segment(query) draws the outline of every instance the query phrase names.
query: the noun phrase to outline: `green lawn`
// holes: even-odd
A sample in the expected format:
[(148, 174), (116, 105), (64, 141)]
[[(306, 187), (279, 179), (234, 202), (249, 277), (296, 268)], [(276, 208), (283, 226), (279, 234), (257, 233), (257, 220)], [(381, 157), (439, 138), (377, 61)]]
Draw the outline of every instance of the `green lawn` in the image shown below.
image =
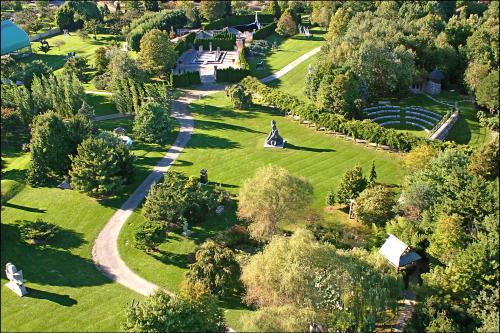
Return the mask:
[(97, 116), (107, 115), (112, 114), (118, 113), (115, 105), (112, 101), (112, 97), (105, 95), (100, 95), (88, 93), (86, 96), (86, 100), (88, 104), (94, 108), (95, 114)]
[[(65, 58), (68, 52), (76, 52), (76, 56), (81, 57), (86, 57), (90, 66), (93, 66), (94, 52), (97, 47), (111, 45), (117, 40), (117, 36), (106, 34), (98, 34), (96, 40), (93, 39), (93, 34), (84, 40), (77, 36), (75, 32), (70, 32), (70, 36), (64, 36), (63, 34), (52, 37), (46, 39), (51, 47), (49, 51), (45, 54), (39, 50), (40, 42), (33, 42), (32, 47), (34, 54), (23, 59), (24, 62), (29, 62), (40, 59), (44, 61), (55, 70), (62, 68), (65, 62)], [(65, 43), (59, 47), (56, 47), (54, 43), (56, 41), (61, 41)]]
[[(143, 299), (140, 295), (116, 283), (110, 281), (97, 271), (91, 259), (91, 250), (93, 242), (107, 221), (128, 196), (149, 173), (154, 166), (167, 150), (169, 146), (148, 145), (135, 142), (132, 151), (137, 157), (136, 168), (137, 174), (135, 179), (118, 197), (102, 201), (98, 201), (75, 191), (64, 191), (53, 187), (33, 188), (25, 184), (24, 178), (29, 161), (29, 155), (25, 153), (17, 153), (8, 149), (2, 151), (2, 155), (7, 165), (2, 174), (2, 195), (6, 202), (1, 210), (1, 265), (11, 262), (23, 270), (29, 295), (23, 298), (18, 297), (4, 286), (7, 281), (2, 277), (1, 314), (2, 318), (1, 331), (118, 331), (124, 314), (123, 309), (133, 299)], [(17, 220), (32, 220), (40, 218), (60, 226), (63, 230), (50, 245), (38, 246), (27, 246), (19, 240)], [(110, 130), (118, 126), (131, 129), (131, 118), (99, 122), (99, 127)], [(176, 136), (177, 131), (170, 136), (170, 142)]]
[[(326, 192), (331, 188), (337, 186), (344, 172), (359, 163), (367, 174), (373, 160), (375, 162), (380, 182), (397, 185), (402, 181), (403, 172), (399, 164), (399, 155), (378, 151), (348, 142), (302, 126), (287, 118), (269, 113), (262, 106), (252, 111), (244, 111), (234, 110), (222, 92), (204, 98), (189, 106), (195, 118), (195, 131), (185, 150), (173, 165), (173, 170), (182, 172), (191, 176), (199, 176), (200, 169), (207, 168), (210, 182), (219, 183), (231, 193), (236, 194), (244, 180), (253, 175), (258, 167), (271, 163), (283, 166), (293, 173), (307, 177), (314, 184), (315, 196), (312, 209), (322, 212)], [(136, 225), (142, 222), (143, 218), (140, 212), (135, 212), (124, 227), (120, 235), (119, 246), (120, 253), (125, 262), (140, 275), (151, 281), (172, 291), (177, 291), (193, 252), (199, 244), (219, 230), (236, 223), (235, 204), (226, 209), (222, 217), (210, 217), (204, 224), (192, 226), (196, 234), (189, 239), (173, 233), (166, 242), (159, 247), (159, 252), (151, 256), (133, 248), (133, 233)], [(263, 144), (270, 127), (271, 119), (277, 119), (279, 131), (288, 142), (285, 150), (268, 150), (263, 148)], [(226, 318), (230, 326), (238, 330), (242, 327), (238, 317), (248, 311), (242, 305), (234, 302), (221, 304), (227, 309)]]
[(307, 60), (301, 63), (289, 72), (282, 77), (278, 79), (271, 81), (268, 85), (272, 87), (276, 87), (280, 89), (289, 94), (305, 99), (305, 95), (304, 90), (305, 87), (309, 63), (313, 66), (317, 62), (318, 56), (316, 55)]
[[(265, 39), (271, 43), (276, 42), (279, 50), (273, 51), (265, 58), (258, 57), (248, 58), (253, 77), (261, 78), (267, 76), (277, 71), (301, 56), (302, 55), (323, 44), (324, 40), (323, 36), (325, 31), (318, 28), (314, 28), (310, 30), (313, 35), (310, 39), (306, 39), (304, 36), (298, 35), (285, 39), (275, 34), (272, 35)], [(255, 66), (259, 61), (263, 61), (263, 69), (256, 69)]]

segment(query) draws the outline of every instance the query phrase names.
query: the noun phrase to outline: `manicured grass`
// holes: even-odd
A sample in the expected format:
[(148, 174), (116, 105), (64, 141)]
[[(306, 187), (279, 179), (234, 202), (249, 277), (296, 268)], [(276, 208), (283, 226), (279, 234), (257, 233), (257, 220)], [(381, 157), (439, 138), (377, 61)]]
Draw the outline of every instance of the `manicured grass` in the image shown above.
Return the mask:
[(276, 87), (280, 89), (289, 94), (296, 96), (300, 98), (306, 99), (304, 90), (308, 73), (308, 67), (310, 63), (313, 67), (319, 57), (316, 55), (301, 63), (289, 72), (282, 77), (278, 79), (271, 81), (268, 85), (272, 87)]
[[(200, 169), (207, 168), (209, 180), (215, 184), (220, 184), (227, 190), (236, 195), (244, 180), (254, 175), (257, 168), (272, 163), (286, 168), (294, 174), (307, 177), (314, 185), (315, 195), (312, 209), (321, 213), (323, 209), (325, 195), (328, 190), (337, 186), (344, 172), (359, 163), (367, 174), (373, 160), (377, 169), (378, 181), (395, 185), (401, 182), (403, 174), (399, 162), (399, 155), (378, 151), (348, 142), (302, 126), (291, 120), (278, 115), (272, 115), (267, 108), (259, 107), (251, 111), (236, 111), (222, 92), (204, 98), (189, 106), (195, 118), (195, 131), (183, 153), (173, 165), (172, 170), (179, 171), (191, 176), (199, 176)], [(191, 227), (197, 233), (189, 239), (173, 233), (166, 242), (160, 246), (158, 254), (150, 255), (133, 248), (133, 237), (135, 226), (145, 220), (139, 212), (135, 212), (124, 227), (119, 239), (119, 250), (124, 261), (140, 275), (151, 281), (172, 291), (177, 291), (193, 252), (199, 244), (216, 232), (237, 223), (234, 204), (226, 209), (223, 217), (211, 217), (202, 224)], [(279, 131), (287, 141), (286, 150), (263, 149), (263, 144), (270, 127), (271, 119), (277, 120)], [(239, 317), (247, 311), (242, 305), (222, 303), (227, 310), (226, 319), (232, 328), (241, 329)], [(303, 220), (299, 216), (291, 224), (302, 224)]]
[[(95, 49), (102, 46), (112, 45), (114, 41), (118, 42), (117, 36), (106, 34), (98, 34), (96, 40), (93, 39), (93, 34), (84, 40), (77, 36), (75, 32), (70, 32), (70, 36), (64, 36), (63, 34), (52, 37), (46, 39), (51, 47), (49, 51), (45, 54), (39, 50), (40, 42), (33, 42), (32, 47), (34, 54), (28, 57), (22, 59), (23, 62), (29, 62), (40, 59), (44, 61), (55, 70), (62, 68), (65, 62), (65, 58), (68, 52), (76, 52), (76, 57), (86, 57), (90, 66), (93, 66)], [(65, 43), (59, 47), (54, 46), (54, 41), (62, 41)]]
[(468, 144), (475, 147), (479, 146), (489, 141), (491, 137), (490, 131), (486, 128), (480, 126), (477, 116), (478, 111), (471, 102), (460, 102), (458, 104), (460, 111), (460, 116), (452, 129), (449, 133), (447, 139), (448, 140), (454, 141), (460, 144)]
[[(279, 50), (273, 51), (265, 58), (258, 57), (248, 58), (252, 73), (253, 76), (260, 78), (267, 76), (277, 71), (301, 56), (302, 55), (323, 44), (324, 40), (323, 36), (325, 32), (316, 27), (310, 30), (313, 36), (309, 39), (308, 39), (301, 35), (297, 35), (286, 39), (274, 34), (265, 39), (271, 43), (276, 42)], [(263, 69), (255, 69), (255, 65), (261, 61), (263, 61)]]
[[(118, 331), (124, 315), (124, 307), (134, 299), (142, 300), (142, 296), (116, 283), (112, 283), (97, 270), (91, 260), (91, 250), (93, 242), (109, 218), (146, 176), (164, 153), (168, 150), (168, 146), (148, 145), (135, 141), (132, 150), (137, 157), (136, 166), (136, 178), (119, 196), (108, 200), (98, 201), (75, 191), (61, 190), (54, 187), (33, 188), (25, 184), (24, 179), (29, 160), (29, 154), (10, 151), (1, 153), (7, 165), (2, 174), (2, 192), (10, 197), (2, 207), (1, 218), (1, 265), (11, 262), (23, 271), (29, 295), (23, 298), (18, 297), (4, 286), (7, 281), (2, 277), (1, 314), (2, 318), (1, 331)], [(19, 240), (18, 220), (33, 220), (39, 217), (64, 229), (49, 245), (33, 246), (26, 245)], [(131, 118), (99, 122), (99, 127), (110, 130), (118, 126), (131, 129)], [(176, 132), (170, 136), (170, 142), (176, 136)]]

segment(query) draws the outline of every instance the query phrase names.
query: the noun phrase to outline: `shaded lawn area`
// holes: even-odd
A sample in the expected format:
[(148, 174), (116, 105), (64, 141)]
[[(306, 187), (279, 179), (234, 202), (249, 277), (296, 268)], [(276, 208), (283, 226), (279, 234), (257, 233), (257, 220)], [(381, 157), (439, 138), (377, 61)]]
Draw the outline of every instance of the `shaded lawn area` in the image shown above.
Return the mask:
[[(137, 172), (134, 181), (117, 197), (99, 201), (75, 191), (61, 190), (54, 187), (33, 188), (25, 183), (24, 178), (29, 162), (29, 154), (2, 150), (2, 156), (6, 162), (6, 167), (2, 173), (2, 194), (10, 197), (2, 207), (1, 216), (1, 265), (11, 262), (23, 271), (29, 293), (27, 297), (20, 298), (4, 286), (7, 281), (2, 277), (1, 314), (2, 318), (1, 331), (119, 331), (121, 322), (124, 318), (124, 307), (134, 299), (143, 300), (142, 296), (116, 283), (112, 283), (97, 270), (91, 260), (91, 251), (94, 240), (107, 221), (128, 196), (147, 175), (169, 147), (145, 144), (136, 141), (132, 149), (137, 158), (136, 165)], [(33, 246), (22, 243), (19, 239), (18, 220), (34, 220), (39, 218), (62, 227), (63, 231), (49, 245)], [(132, 119), (118, 119), (97, 123), (102, 129), (112, 129), (119, 126), (131, 129)], [(172, 142), (177, 133), (177, 129), (168, 140)]]
[[(96, 40), (93, 39), (93, 35), (89, 35), (89, 38), (84, 40), (77, 36), (75, 32), (70, 32), (68, 37), (63, 35), (63, 34), (51, 37), (46, 39), (51, 47), (49, 51), (45, 54), (39, 50), (40, 42), (33, 42), (32, 47), (34, 54), (22, 59), (23, 62), (30, 62), (34, 60), (42, 60), (44, 61), (55, 70), (62, 68), (66, 60), (64, 58), (67, 56), (68, 52), (76, 52), (76, 57), (86, 57), (89, 65), (92, 67), (94, 62), (94, 53), (95, 49), (101, 46), (106, 46), (111, 45), (115, 42), (118, 42), (118, 37), (113, 35), (105, 34), (98, 34)], [(62, 41), (64, 44), (59, 47), (55, 47), (54, 41)]]
[[(277, 71), (301, 56), (324, 43), (323, 34), (324, 36), (325, 31), (318, 28), (314, 28), (310, 30), (312, 37), (308, 39), (301, 35), (298, 35), (287, 38), (283, 38), (276, 34), (273, 34), (265, 39), (271, 43), (271, 46), (274, 41), (278, 46), (278, 50), (270, 52), (268, 56), (264, 58), (260, 57), (248, 57), (248, 61), (252, 72), (252, 75), (258, 78), (262, 78), (271, 74)], [(261, 61), (263, 61), (263, 69), (256, 69), (256, 64)]]
[[(345, 171), (358, 163), (367, 175), (372, 162), (375, 161), (379, 181), (397, 186), (402, 180), (403, 172), (399, 162), (400, 155), (378, 151), (348, 142), (302, 126), (283, 116), (270, 114), (266, 107), (257, 107), (251, 111), (236, 111), (222, 92), (205, 97), (189, 106), (195, 118), (195, 130), (189, 143), (173, 166), (173, 170), (197, 177), (202, 168), (207, 168), (209, 181), (215, 184), (220, 184), (228, 191), (236, 196), (244, 180), (254, 175), (257, 168), (272, 163), (286, 168), (295, 175), (305, 176), (313, 183), (315, 194), (311, 210), (321, 213), (324, 206), (324, 199), (328, 190), (336, 187)], [(235, 204), (228, 207), (222, 216), (212, 216), (200, 225), (189, 226), (196, 234), (187, 240), (178, 233), (172, 234), (166, 242), (159, 246), (159, 252), (153, 255), (149, 255), (133, 247), (134, 228), (145, 220), (139, 212), (135, 212), (125, 225), (119, 239), (119, 249), (123, 260), (140, 275), (151, 281), (172, 291), (178, 291), (185, 272), (197, 246), (217, 232), (237, 223), (235, 212)], [(227, 323), (238, 331), (243, 327), (240, 319), (248, 310), (234, 300), (224, 304)], [(281, 134), (287, 142), (284, 150), (264, 149), (263, 145), (273, 119), (277, 120), (277, 125)], [(300, 213), (296, 220), (283, 227), (292, 229), (299, 224), (304, 224)], [(338, 219), (339, 214), (333, 214), (334, 219)], [(330, 221), (326, 223), (342, 223), (338, 221)], [(332, 215), (324, 218), (332, 220)]]
[(118, 113), (116, 106), (112, 100), (112, 96), (103, 95), (99, 95), (90, 93), (86, 93), (86, 102), (94, 108), (95, 114), (97, 116), (107, 115), (112, 114)]

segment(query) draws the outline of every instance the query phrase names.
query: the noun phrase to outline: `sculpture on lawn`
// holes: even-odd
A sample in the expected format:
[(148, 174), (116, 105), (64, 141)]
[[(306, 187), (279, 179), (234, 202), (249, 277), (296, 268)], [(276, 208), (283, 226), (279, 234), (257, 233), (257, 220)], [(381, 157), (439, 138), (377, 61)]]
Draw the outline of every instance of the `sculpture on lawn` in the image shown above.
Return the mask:
[(17, 270), (16, 266), (11, 263), (7, 263), (5, 273), (6, 271), (6, 277), (7, 277), (9, 281), (6, 285), (7, 287), (13, 291), (19, 296), (23, 296), (27, 294), (27, 291), (24, 285), (23, 274), (22, 270), (20, 271)]
[(283, 138), (280, 136), (276, 125), (276, 121), (272, 120), (271, 126), (272, 126), (271, 130), (266, 140), (265, 147), (270, 147), (283, 148), (285, 142)]

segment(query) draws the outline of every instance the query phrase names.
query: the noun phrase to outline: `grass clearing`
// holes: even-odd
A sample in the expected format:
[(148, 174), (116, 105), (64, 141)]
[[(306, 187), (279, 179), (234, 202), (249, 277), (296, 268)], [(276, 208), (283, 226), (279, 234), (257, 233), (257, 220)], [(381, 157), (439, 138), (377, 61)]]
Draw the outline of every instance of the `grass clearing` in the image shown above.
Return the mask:
[[(271, 51), (269, 55), (263, 58), (261, 57), (249, 57), (248, 60), (253, 77), (261, 78), (270, 75), (284, 67), (304, 54), (323, 44), (324, 40), (323, 36), (325, 31), (318, 28), (314, 28), (310, 30), (312, 36), (309, 40), (306, 37), (297, 35), (286, 39), (275, 34), (274, 34), (265, 39), (272, 44), (276, 42), (279, 48), (275, 51)], [(263, 69), (256, 69), (256, 64), (262, 61), (263, 63)]]
[[(124, 307), (134, 299), (141, 300), (142, 296), (104, 277), (95, 267), (91, 259), (91, 251), (93, 242), (107, 221), (144, 178), (149, 174), (154, 166), (167, 150), (168, 146), (145, 144), (135, 141), (133, 147), (133, 152), (137, 157), (135, 179), (119, 196), (100, 201), (74, 191), (61, 190), (54, 187), (33, 188), (25, 184), (24, 179), (29, 162), (29, 153), (1, 152), (7, 165), (2, 174), (1, 184), (3, 193), (9, 193), (10, 199), (6, 200), (1, 210), (1, 265), (11, 262), (23, 271), (29, 293), (27, 297), (20, 298), (5, 287), (6, 280), (2, 278), (1, 312), (2, 320), (1, 331), (119, 331), (124, 315)], [(22, 243), (19, 238), (18, 220), (34, 220), (41, 218), (62, 228), (63, 232), (47, 245), (33, 246)], [(119, 126), (126, 128), (130, 132), (132, 121), (129, 117), (99, 122), (98, 126), (103, 129), (111, 130)], [(168, 138), (171, 143), (176, 136), (178, 129)]]
[[(399, 155), (375, 150), (348, 142), (302, 126), (283, 116), (270, 114), (266, 107), (258, 107), (250, 111), (235, 110), (222, 92), (205, 97), (189, 106), (195, 118), (195, 129), (191, 139), (181, 155), (173, 164), (172, 169), (197, 178), (202, 167), (207, 169), (209, 181), (215, 184), (219, 184), (236, 196), (244, 180), (254, 175), (257, 168), (270, 163), (285, 167), (294, 174), (307, 177), (314, 185), (315, 195), (311, 210), (322, 213), (325, 196), (328, 190), (337, 186), (344, 172), (359, 163), (366, 174), (374, 160), (379, 177), (378, 181), (398, 186), (403, 175), (399, 162)], [(142, 222), (143, 218), (140, 212), (135, 212), (122, 229), (119, 240), (120, 255), (130, 268), (145, 278), (172, 291), (178, 291), (185, 272), (195, 250), (207, 237), (213, 236), (216, 232), (236, 223), (235, 203), (225, 210), (222, 216), (212, 216), (202, 224), (191, 226), (196, 235), (188, 239), (176, 233), (170, 235), (169, 239), (159, 247), (159, 252), (153, 255), (149, 255), (133, 247), (133, 237), (135, 226)], [(284, 150), (264, 149), (263, 145), (270, 127), (271, 119), (275, 119), (281, 134), (288, 141)], [(248, 309), (234, 300), (223, 302), (222, 306), (227, 309), (226, 318), (230, 326), (238, 330), (243, 326), (239, 319)], [(330, 214), (324, 219), (336, 219), (330, 223), (343, 223), (339, 214)], [(301, 220), (285, 227), (289, 229), (304, 222)]]

